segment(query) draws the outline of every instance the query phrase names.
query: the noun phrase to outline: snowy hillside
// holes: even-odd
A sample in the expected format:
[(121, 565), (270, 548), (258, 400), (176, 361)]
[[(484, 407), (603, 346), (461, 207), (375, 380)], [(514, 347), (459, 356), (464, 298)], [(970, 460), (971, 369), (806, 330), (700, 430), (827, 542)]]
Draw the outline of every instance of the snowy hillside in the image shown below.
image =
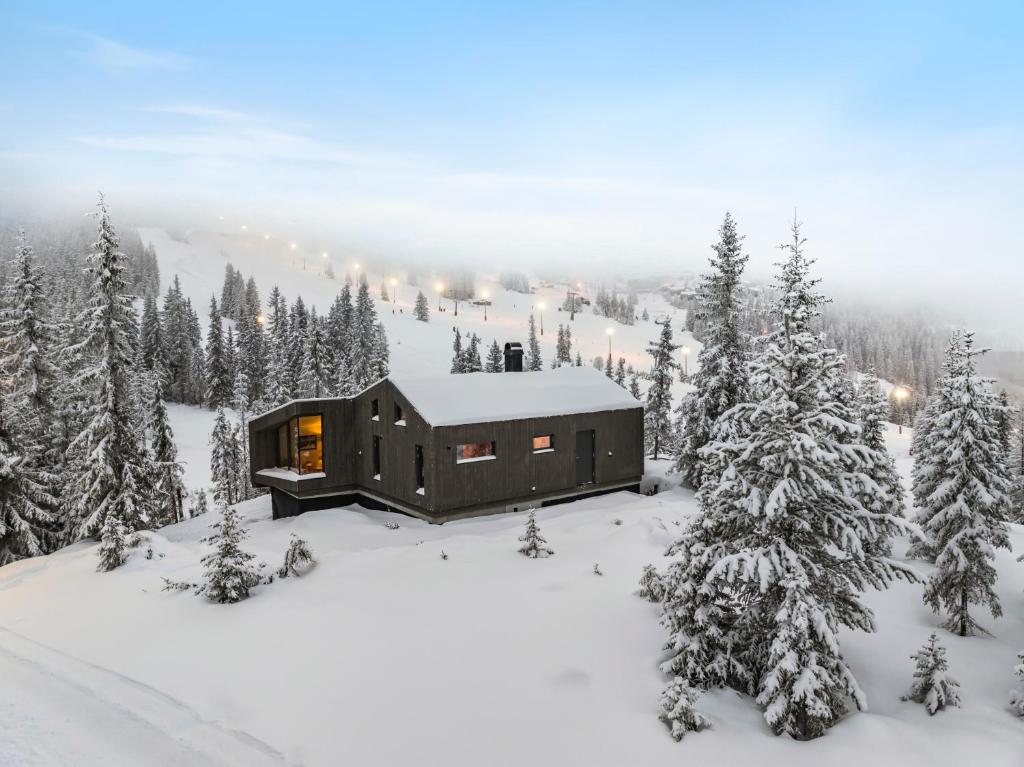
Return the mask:
[[(475, 331), (487, 346), (493, 340), (526, 342), (529, 316), (532, 309), (540, 322), (539, 304), (543, 304), (544, 335), (539, 339), (545, 360), (553, 359), (558, 323), (568, 323), (569, 314), (558, 310), (565, 298), (565, 285), (539, 289), (531, 295), (505, 291), (497, 281), (482, 274), (477, 283), (478, 294), (488, 290), (491, 302), (485, 323), (483, 308), (461, 301), (457, 318), (451, 300), (441, 299), (445, 313), (437, 313), (437, 296), (429, 287), (435, 280), (425, 275), (421, 289), (408, 284), (405, 275), (369, 273), (368, 280), (391, 345), (391, 370), (410, 376), (448, 372), (451, 362), (452, 327), (458, 327), (464, 336)], [(193, 232), (186, 243), (172, 238), (162, 229), (139, 229), (142, 241), (155, 247), (164, 289), (178, 274), (184, 295), (190, 299), (205, 325), (211, 294), (219, 298), (226, 264), (230, 263), (247, 277), (253, 276), (264, 301), (275, 284), (291, 302), (300, 294), (305, 303), (324, 313), (340, 291), (346, 273), (356, 275), (355, 261), (331, 260), (337, 279), (325, 277), (323, 254), (292, 250), (287, 243), (257, 235), (228, 235), (209, 232)], [(642, 371), (651, 365), (645, 350), (659, 330), (653, 321), (626, 326), (593, 314), (586, 306), (573, 323), (574, 352), (578, 350), (588, 363), (594, 356), (608, 356), (608, 327), (613, 327), (612, 353)], [(641, 294), (637, 313), (647, 308), (652, 319), (677, 313), (660, 295)], [(431, 309), (430, 323), (419, 323), (412, 317), (412, 308), (419, 289), (428, 297)], [(688, 334), (678, 332), (684, 315), (680, 311), (674, 324), (676, 343), (689, 346), (692, 365), (701, 346)], [(393, 303), (378, 300), (381, 281), (393, 278), (399, 281)]]
[[(547, 560), (529, 560), (516, 553), (524, 515), (504, 515), (434, 526), (406, 517), (354, 508), (313, 512), (287, 521), (272, 521), (267, 497), (243, 504), (251, 551), (276, 568), (292, 531), (309, 540), (320, 563), (306, 576), (259, 587), (251, 599), (236, 605), (213, 605), (190, 594), (161, 592), (161, 578), (196, 579), (210, 515), (152, 533), (153, 560), (139, 552), (114, 573), (96, 573), (94, 543), (81, 543), (47, 557), (20, 562), (0, 570), (0, 665), (7, 701), (0, 710), (0, 762), (19, 765), (63, 757), (68, 764), (379, 765), (674, 765), (685, 764), (850, 765), (1021, 765), (1024, 731), (1006, 707), (1014, 655), (1024, 644), (1024, 569), (1006, 552), (998, 553), (999, 591), (1007, 617), (985, 623), (995, 636), (962, 639), (939, 631), (962, 687), (963, 706), (929, 718), (922, 707), (898, 700), (911, 681), (911, 654), (939, 622), (920, 601), (920, 586), (900, 585), (883, 594), (867, 594), (881, 630), (875, 635), (843, 634), (843, 648), (868, 696), (870, 712), (852, 714), (820, 740), (804, 744), (771, 735), (752, 700), (722, 690), (700, 700), (714, 727), (675, 744), (656, 717), (664, 678), (657, 669), (663, 637), (655, 607), (632, 595), (643, 564), (658, 563), (679, 522), (695, 511), (691, 493), (676, 488), (650, 498), (622, 493), (541, 510), (540, 529), (557, 553)], [(909, 434), (889, 433), (890, 447), (905, 475)], [(1024, 550), (1024, 528), (1012, 526), (1014, 549)]]

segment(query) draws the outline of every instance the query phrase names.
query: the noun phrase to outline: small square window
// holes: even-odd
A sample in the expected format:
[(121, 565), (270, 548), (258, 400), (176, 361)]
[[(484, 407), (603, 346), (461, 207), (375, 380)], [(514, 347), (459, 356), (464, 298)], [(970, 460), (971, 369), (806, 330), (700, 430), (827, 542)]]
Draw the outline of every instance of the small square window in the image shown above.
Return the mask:
[(406, 425), (403, 409), (398, 403), (395, 403), (394, 408), (394, 424), (403, 426)]
[(532, 449), (534, 453), (539, 453), (554, 452), (554, 435), (549, 434), (547, 435), (542, 435), (534, 436), (532, 440)]

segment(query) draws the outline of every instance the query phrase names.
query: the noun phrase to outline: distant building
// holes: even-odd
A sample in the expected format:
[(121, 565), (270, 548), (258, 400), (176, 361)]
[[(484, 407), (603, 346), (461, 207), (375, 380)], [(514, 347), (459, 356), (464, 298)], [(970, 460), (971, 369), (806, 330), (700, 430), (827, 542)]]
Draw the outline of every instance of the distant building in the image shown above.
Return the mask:
[(585, 496), (626, 489), (638, 491), (643, 472), (642, 405), (604, 375), (589, 367), (565, 367), (541, 372), (496, 374), (478, 373), (422, 377), (389, 376), (352, 397), (296, 400), (252, 420), (249, 425), (252, 482), (271, 489), (274, 518), (358, 502), (368, 506), (399, 511), (434, 522), (547, 505)]

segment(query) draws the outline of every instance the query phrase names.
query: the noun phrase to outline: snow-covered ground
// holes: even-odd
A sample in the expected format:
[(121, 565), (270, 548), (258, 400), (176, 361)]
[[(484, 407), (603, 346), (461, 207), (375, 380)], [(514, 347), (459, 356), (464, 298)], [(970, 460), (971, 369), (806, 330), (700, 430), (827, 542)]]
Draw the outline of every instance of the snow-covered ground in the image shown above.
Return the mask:
[[(4, 692), (0, 709), (0, 764), (164, 764), (423, 765), (618, 765), (741, 764), (800, 765), (1021, 765), (1024, 729), (1006, 708), (1015, 653), (1024, 646), (1024, 569), (1008, 552), (998, 554), (999, 590), (1006, 616), (983, 622), (995, 636), (961, 639), (939, 630), (962, 688), (963, 707), (928, 717), (923, 707), (898, 700), (911, 681), (911, 654), (939, 622), (920, 601), (920, 587), (902, 585), (867, 598), (878, 614), (878, 634), (844, 634), (844, 650), (868, 695), (870, 711), (852, 714), (816, 742), (800, 743), (771, 735), (753, 701), (729, 691), (714, 692), (700, 701), (714, 728), (675, 744), (657, 719), (658, 697), (665, 680), (657, 669), (663, 637), (655, 607), (632, 595), (643, 564), (662, 562), (661, 552), (694, 507), (692, 494), (675, 486), (652, 497), (618, 493), (539, 511), (541, 530), (557, 554), (547, 560), (529, 560), (516, 553), (525, 516), (503, 515), (439, 525), (353, 506), (272, 522), (266, 497), (242, 505), (251, 549), (271, 566), (277, 566), (292, 531), (309, 540), (320, 562), (308, 575), (260, 587), (246, 603), (214, 606), (188, 593), (161, 592), (161, 578), (196, 579), (210, 515), (164, 529), (153, 536), (154, 559), (139, 553), (113, 573), (97, 573), (92, 543), (0, 568), (0, 667)], [(890, 434), (890, 446), (906, 473), (909, 434)], [(1013, 526), (1014, 547), (1024, 549), (1024, 528)], [(663, 463), (649, 468), (651, 477), (665, 473)]]

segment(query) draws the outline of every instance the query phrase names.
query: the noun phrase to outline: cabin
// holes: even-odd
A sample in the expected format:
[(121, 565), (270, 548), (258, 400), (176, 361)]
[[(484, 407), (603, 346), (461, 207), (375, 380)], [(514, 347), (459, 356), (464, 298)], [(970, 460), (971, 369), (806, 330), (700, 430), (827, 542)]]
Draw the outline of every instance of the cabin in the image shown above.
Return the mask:
[(425, 377), (390, 375), (354, 396), (295, 400), (248, 422), (252, 484), (271, 488), (274, 519), (357, 502), (365, 506), (398, 511), (436, 523), (472, 516), (533, 508), (620, 490), (638, 491), (643, 473), (643, 423), (641, 403), (600, 372), (590, 367), (569, 367), (523, 374), (519, 344), (506, 344), (506, 373), (470, 373)]

